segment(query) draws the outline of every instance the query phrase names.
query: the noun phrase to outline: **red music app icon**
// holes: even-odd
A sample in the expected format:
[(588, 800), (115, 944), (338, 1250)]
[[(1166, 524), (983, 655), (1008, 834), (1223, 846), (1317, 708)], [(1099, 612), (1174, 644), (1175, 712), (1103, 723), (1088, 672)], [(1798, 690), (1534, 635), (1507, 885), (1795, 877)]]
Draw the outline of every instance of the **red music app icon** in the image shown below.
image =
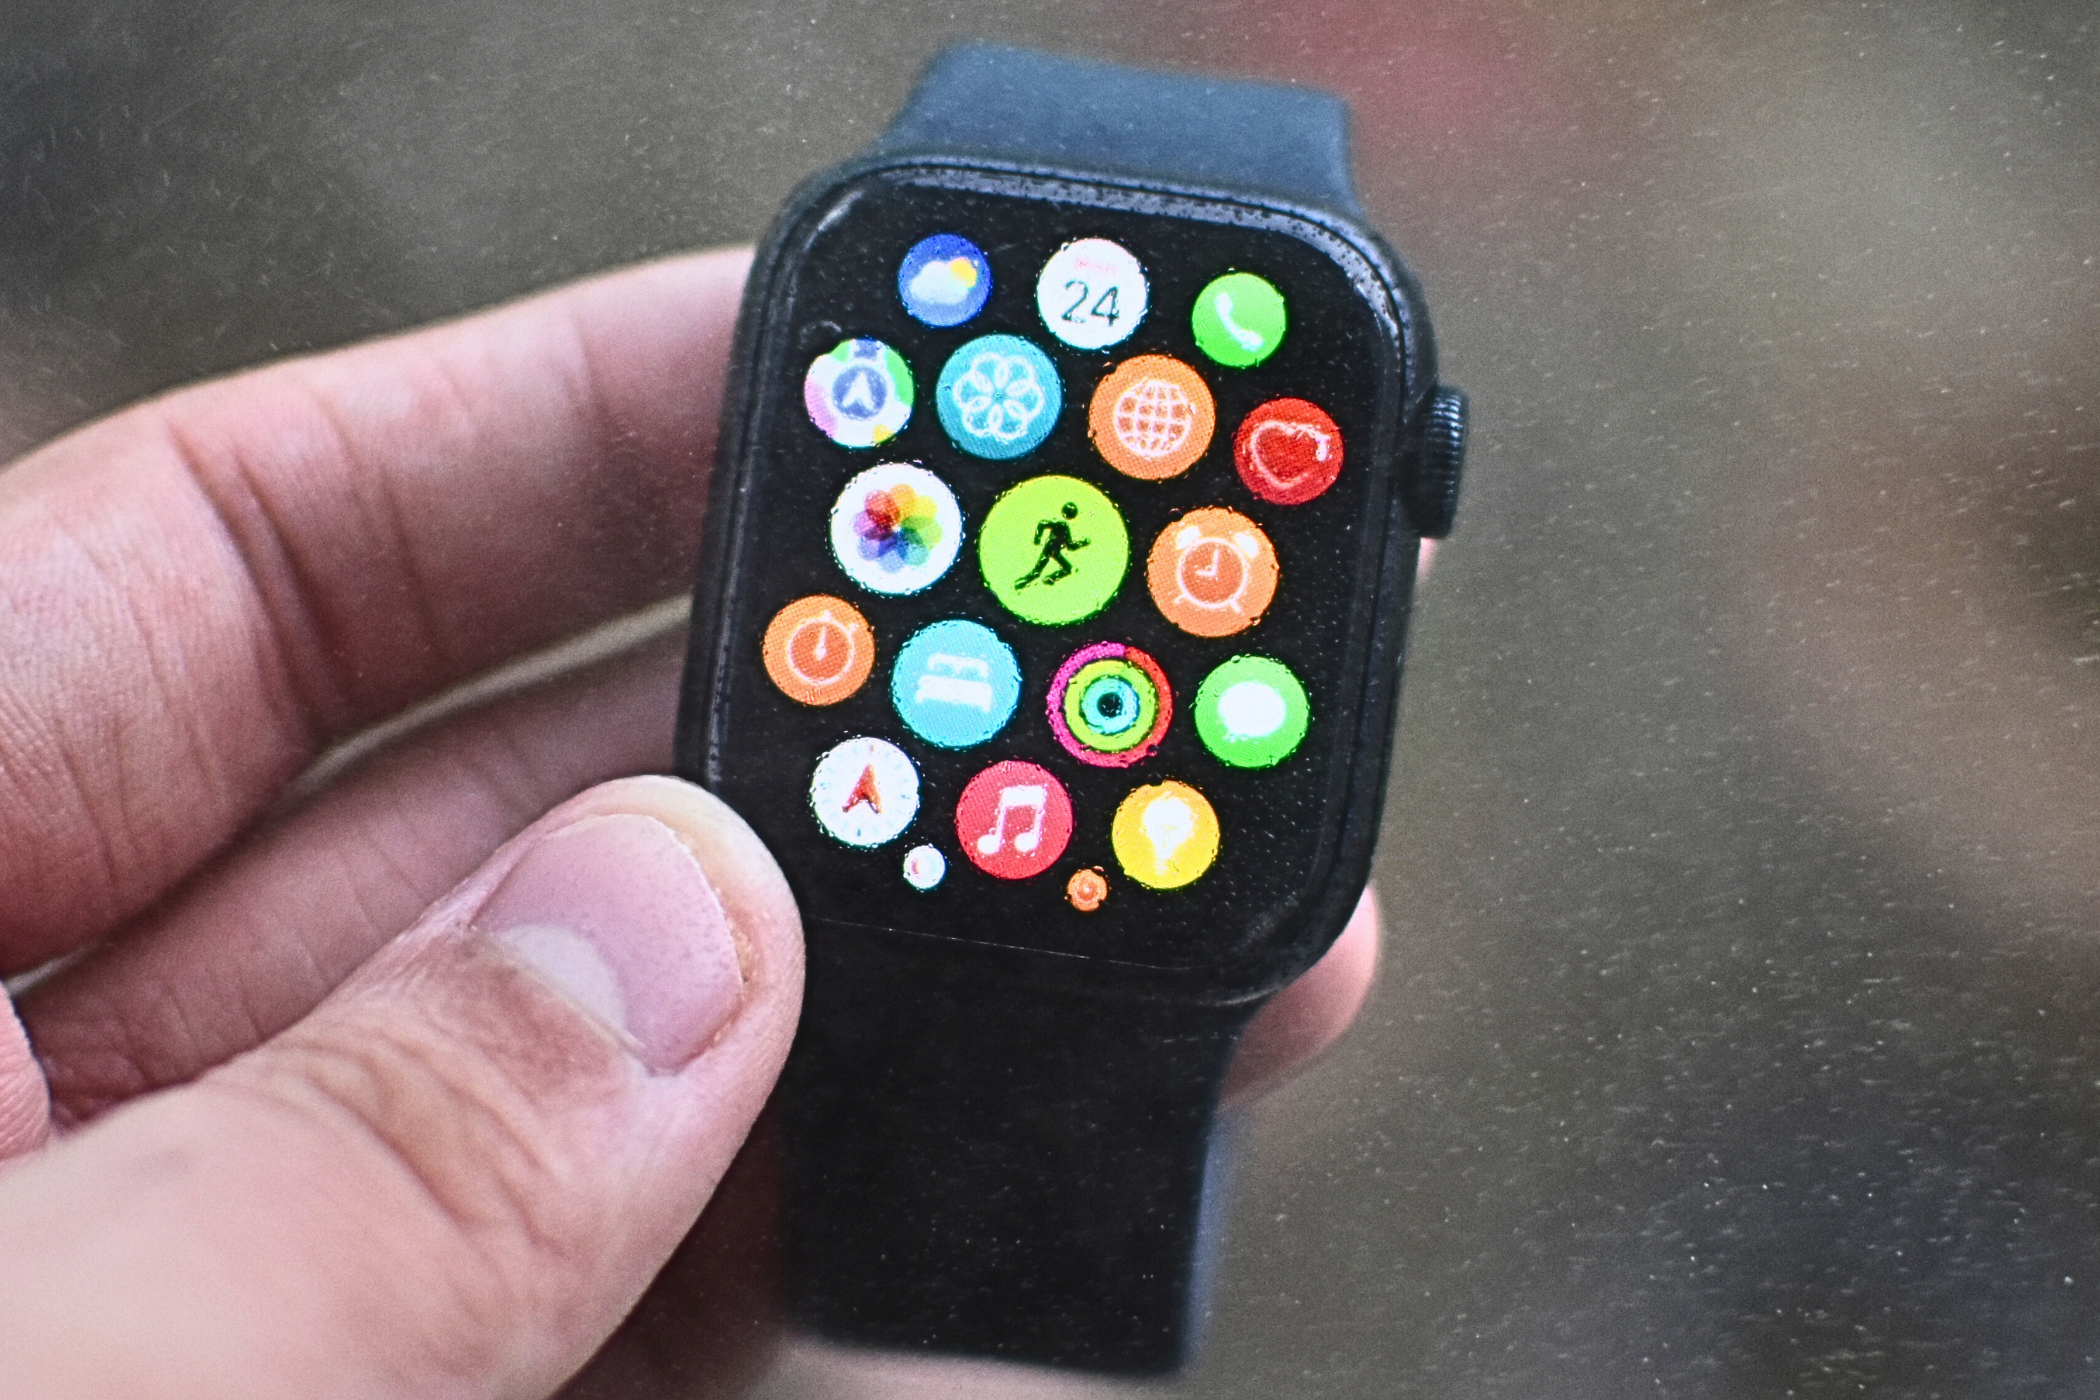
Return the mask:
[(1239, 475), (1248, 488), (1265, 501), (1281, 505), (1304, 504), (1326, 491), (1336, 480), (1343, 464), (1343, 438), (1333, 419), (1318, 406), (1301, 398), (1281, 398), (1264, 403), (1248, 414), (1235, 435), (1234, 456)]
[(1065, 852), (1073, 827), (1072, 805), (1064, 786), (1047, 770), (1033, 763), (1011, 760), (994, 764), (976, 775), (964, 789), (956, 810), (956, 831), (962, 850), (972, 863), (994, 877), (1011, 880), (1031, 878), (1048, 869)]

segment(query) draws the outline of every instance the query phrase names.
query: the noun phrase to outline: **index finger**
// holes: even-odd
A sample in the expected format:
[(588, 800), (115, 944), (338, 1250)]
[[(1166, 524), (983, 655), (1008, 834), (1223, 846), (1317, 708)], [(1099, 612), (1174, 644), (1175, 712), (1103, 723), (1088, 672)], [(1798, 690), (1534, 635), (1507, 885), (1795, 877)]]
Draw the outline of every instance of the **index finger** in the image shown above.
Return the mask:
[(73, 433), (0, 473), (0, 889), (0, 971), (31, 965), (88, 939), (144, 907), (240, 828), (330, 741), (497, 663), (689, 586), (734, 316), (748, 255), (736, 250), (634, 268), (458, 322), (173, 393)]

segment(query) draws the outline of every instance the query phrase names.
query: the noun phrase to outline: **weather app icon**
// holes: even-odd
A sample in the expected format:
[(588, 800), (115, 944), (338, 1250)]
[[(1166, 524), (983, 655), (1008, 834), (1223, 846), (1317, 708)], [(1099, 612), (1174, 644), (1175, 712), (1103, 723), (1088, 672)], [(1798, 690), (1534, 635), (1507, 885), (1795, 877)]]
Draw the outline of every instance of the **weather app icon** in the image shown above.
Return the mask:
[(940, 421), (957, 447), (979, 457), (1001, 460), (1019, 457), (1039, 446), (1052, 430), (1062, 406), (1062, 388), (1055, 368), (1045, 353), (1025, 339), (1010, 335), (990, 335), (968, 341), (949, 358), (937, 382), (937, 402)]
[(991, 629), (973, 621), (954, 619), (936, 622), (915, 633), (901, 649), (892, 675), (891, 696), (900, 717), (913, 732), (929, 742), (944, 748), (963, 748), (986, 742), (1003, 728), (1014, 713), (1021, 690), (1021, 671), (1014, 653)]
[(912, 316), (927, 325), (940, 328), (956, 326), (976, 316), (986, 304), (992, 287), (991, 267), (983, 252), (967, 238), (951, 234), (935, 234), (916, 243), (904, 257), (898, 273), (898, 292), (905, 307)]

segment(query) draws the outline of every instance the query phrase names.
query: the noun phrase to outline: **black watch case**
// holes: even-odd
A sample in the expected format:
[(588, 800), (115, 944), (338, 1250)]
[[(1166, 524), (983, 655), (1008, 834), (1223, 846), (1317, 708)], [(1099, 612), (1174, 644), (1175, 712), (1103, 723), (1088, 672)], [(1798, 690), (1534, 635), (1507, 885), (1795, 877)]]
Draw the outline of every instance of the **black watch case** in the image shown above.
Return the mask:
[[(869, 158), (811, 180), (789, 202), (760, 251), (745, 293), (718, 451), (676, 743), (677, 771), (729, 800), (776, 853), (809, 925), (869, 942), (938, 948), (1042, 986), (1223, 1005), (1263, 998), (1310, 966), (1341, 931), (1366, 880), (1383, 802), (1420, 534), (1406, 504), (1437, 376), (1426, 308), (1414, 279), (1373, 232), (1338, 214), (1233, 193), (974, 161)], [(1061, 626), (1034, 625), (1001, 605), (978, 559), (978, 531), (993, 503), (1018, 482), (1052, 474), (1084, 481), (1111, 499), (1127, 523), (1129, 564), (1120, 589), (1096, 615)], [(951, 485), (965, 534), (956, 562), (924, 591), (892, 597), (858, 588), (832, 551), (828, 523), (842, 486), (876, 463), (913, 463)], [(1258, 622), (1233, 636), (1196, 636), (1172, 623), (1148, 591), (1147, 552), (1192, 510), (1229, 509), (1257, 522), (1280, 565), (1274, 597)], [(1020, 699), (1008, 723), (987, 741), (950, 750), (914, 734), (891, 693), (891, 669), (906, 638), (943, 619), (989, 626), (1019, 659)], [(1215, 434), (1196, 464), (1168, 480), (1142, 480), (1117, 471), (1089, 438), (1089, 399), (1113, 368), (1139, 355), (1168, 355), (1199, 371), (1215, 400)], [(1062, 383), (1062, 408), (1042, 444), (1010, 461), (975, 456), (945, 432), (934, 398), (942, 365), (966, 342), (993, 334), (1023, 337), (1047, 355)], [(1103, 641), (1140, 649), (1164, 675), (1172, 712), (1158, 745), (1129, 767), (1080, 762), (1056, 734), (1048, 688), (1071, 657)], [(1029, 879), (995, 879), (963, 851), (956, 805), (975, 774), (1006, 760), (1047, 769), (1070, 796), (1070, 840), (1050, 869)], [(1200, 682), (1230, 657), (1280, 660), (1303, 682), (1312, 720), (1294, 753), (1270, 767), (1236, 767), (1215, 758), (1192, 721)], [(1149, 305), (1137, 329), (1108, 350), (1078, 350), (1049, 333), (1036, 295), (1038, 271), (1059, 247), (1082, 238), (1109, 238), (1137, 256), (1149, 281)], [(816, 428), (802, 401), (811, 361), (854, 337), (883, 341), (909, 363), (916, 398), (906, 427), (875, 448), (844, 448)], [(904, 749), (918, 772), (917, 813), (902, 834), (866, 850), (836, 841), (812, 814), (811, 769), (834, 744), (866, 736)], [(844, 599), (867, 618), (876, 654), (867, 682), (837, 704), (799, 704), (770, 679), (762, 654), (768, 626), (793, 599)], [(1257, 407), (1283, 397), (1316, 402), (1340, 429), (1344, 464), (1332, 487), (1300, 504), (1257, 497), (1235, 469), (1235, 431)], [(1133, 788), (1170, 780), (1195, 787), (1216, 814), (1217, 858), (1179, 889), (1152, 889), (1120, 869), (1111, 820)], [(1216, 364), (1192, 339), (1191, 306), (1208, 281), (1230, 271), (1254, 271), (1283, 291), (1291, 318), (1280, 347), (1252, 368)], [(900, 300), (898, 264), (916, 242), (933, 234), (962, 235), (983, 251), (993, 283), (983, 310), (953, 328), (922, 325)], [(925, 890), (903, 878), (904, 854), (926, 844), (941, 852), (946, 874)]]

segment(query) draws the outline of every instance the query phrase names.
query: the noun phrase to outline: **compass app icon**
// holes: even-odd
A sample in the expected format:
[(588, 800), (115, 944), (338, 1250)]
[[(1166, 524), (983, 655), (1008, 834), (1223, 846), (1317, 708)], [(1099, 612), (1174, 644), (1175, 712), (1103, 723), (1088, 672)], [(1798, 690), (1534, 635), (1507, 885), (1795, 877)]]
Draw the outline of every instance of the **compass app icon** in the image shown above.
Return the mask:
[(849, 846), (868, 848), (882, 845), (902, 833), (916, 816), (920, 800), (919, 773), (908, 757), (896, 745), (875, 737), (855, 737), (834, 746), (820, 758), (812, 774), (809, 793), (810, 809), (821, 827), (835, 839)]

